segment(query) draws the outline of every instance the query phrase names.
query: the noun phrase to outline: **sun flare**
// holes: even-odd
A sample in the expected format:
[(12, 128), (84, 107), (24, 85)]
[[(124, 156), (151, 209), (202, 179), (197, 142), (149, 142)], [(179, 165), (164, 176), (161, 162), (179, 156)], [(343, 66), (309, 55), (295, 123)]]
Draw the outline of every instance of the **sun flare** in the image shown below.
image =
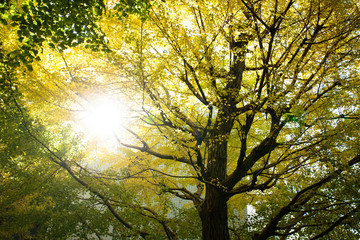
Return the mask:
[(104, 96), (99, 96), (92, 99), (88, 100), (80, 118), (84, 129), (87, 133), (97, 138), (106, 139), (113, 138), (121, 133), (129, 118), (129, 110), (127, 104), (121, 99), (112, 97)]

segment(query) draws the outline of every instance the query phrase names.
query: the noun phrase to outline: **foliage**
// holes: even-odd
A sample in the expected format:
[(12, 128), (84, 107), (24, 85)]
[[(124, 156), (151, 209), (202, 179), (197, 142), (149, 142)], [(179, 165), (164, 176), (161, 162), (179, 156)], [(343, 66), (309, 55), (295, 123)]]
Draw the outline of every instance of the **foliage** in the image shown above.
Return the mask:
[(49, 1), (38, 0), (18, 1), (12, 1), (8, 0), (0, 5), (0, 22), (5, 25), (9, 24), (16, 29), (19, 43), (19, 48), (9, 53), (11, 61), (7, 64), (18, 67), (21, 61), (30, 70), (32, 70), (31, 62), (40, 60), (39, 54), (42, 50), (43, 44), (48, 43), (51, 47), (61, 51), (81, 44), (86, 48), (96, 51), (101, 51), (108, 52), (107, 40), (98, 23), (104, 13), (106, 15), (106, 8), (112, 8), (116, 10), (116, 16), (120, 18), (128, 16), (128, 14), (137, 14), (146, 19), (148, 10), (151, 5), (147, 0), (135, 1), (129, 1), (125, 0), (114, 4), (109, 2), (107, 7), (104, 1), (100, 0), (93, 0), (69, 1), (65, 0)]
[[(116, 228), (109, 232), (111, 223), (106, 220), (108, 216), (103, 209), (97, 206), (97, 199), (89, 197), (89, 193), (80, 188), (79, 184), (65, 174), (61, 167), (53, 162), (39, 141), (41, 138), (41, 143), (51, 145), (57, 155), (68, 158), (79, 158), (79, 144), (66, 127), (56, 126), (57, 132), (47, 129), (39, 123), (40, 121), (30, 116), (23, 102), (23, 98), (17, 88), (14, 76), (3, 68), (3, 72), (0, 93), (0, 122), (2, 127), (0, 131), (0, 175), (1, 179), (0, 192), (0, 206), (2, 210), (0, 214), (0, 238), (5, 239), (66, 239), (77, 236), (81, 238), (95, 234), (105, 236), (111, 234), (116, 235)], [(50, 142), (57, 143), (62, 142), (62, 144), (50, 144)], [(101, 213), (102, 217), (98, 218)], [(34, 138), (35, 134), (38, 138)]]

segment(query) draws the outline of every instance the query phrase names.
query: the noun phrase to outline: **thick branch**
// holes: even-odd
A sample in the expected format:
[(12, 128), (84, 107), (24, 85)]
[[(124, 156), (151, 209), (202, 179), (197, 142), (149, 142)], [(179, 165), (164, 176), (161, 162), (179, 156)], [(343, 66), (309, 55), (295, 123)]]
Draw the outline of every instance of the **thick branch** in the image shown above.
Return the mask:
[(191, 161), (189, 159), (182, 157), (176, 157), (176, 156), (159, 153), (152, 150), (146, 145), (141, 147), (133, 145), (122, 143), (120, 144), (125, 147), (134, 149), (138, 150), (142, 152), (145, 152), (153, 156), (163, 159), (172, 160), (184, 163), (189, 164), (191, 165)]
[(271, 132), (268, 137), (265, 138), (258, 146), (254, 148), (251, 152), (245, 159), (245, 160), (237, 163), (237, 166), (233, 173), (232, 173), (223, 181), (223, 185), (227, 187), (228, 189), (232, 189), (237, 183), (239, 181), (245, 176), (248, 170), (250, 170), (253, 165), (261, 158), (272, 151), (277, 145), (276, 141), (276, 137), (280, 131), (280, 127), (278, 127), (275, 131)]

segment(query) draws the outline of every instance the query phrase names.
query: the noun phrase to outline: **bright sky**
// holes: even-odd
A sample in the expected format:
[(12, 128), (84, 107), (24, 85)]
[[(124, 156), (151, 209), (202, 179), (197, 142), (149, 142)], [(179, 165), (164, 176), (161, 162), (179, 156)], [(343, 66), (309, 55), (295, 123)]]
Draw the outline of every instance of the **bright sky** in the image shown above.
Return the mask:
[(99, 141), (113, 139), (111, 140), (115, 140), (115, 134), (119, 137), (124, 130), (123, 127), (128, 123), (130, 115), (129, 107), (127, 105), (125, 101), (119, 98), (110, 96), (95, 96), (88, 99), (81, 114), (80, 113), (79, 121), (82, 131), (91, 138), (95, 138)]

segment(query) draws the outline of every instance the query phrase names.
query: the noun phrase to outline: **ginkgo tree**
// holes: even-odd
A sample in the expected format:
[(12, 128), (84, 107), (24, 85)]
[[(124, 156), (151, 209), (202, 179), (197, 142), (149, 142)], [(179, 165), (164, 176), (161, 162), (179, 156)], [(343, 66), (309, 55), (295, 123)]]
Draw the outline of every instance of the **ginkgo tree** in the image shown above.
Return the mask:
[[(42, 137), (42, 142), (62, 142), (56, 147), (68, 156), (78, 154), (79, 145), (71, 132), (66, 130), (66, 126), (57, 126), (55, 133), (51, 133), (40, 124), (40, 120), (29, 116), (21, 95), (16, 88), (16, 79), (13, 78), (12, 73), (8, 72), (5, 66), (1, 65), (2, 74), (0, 84), (0, 121), (1, 125), (0, 132), (0, 193), (0, 206), (1, 210), (0, 217), (0, 239), (43, 239), (47, 238), (56, 239), (67, 239), (71, 237), (82, 237), (93, 234), (106, 236), (108, 232), (110, 223), (104, 224), (108, 216), (105, 214), (99, 215), (102, 211), (91, 198), (85, 195), (86, 191), (73, 180), (67, 176), (61, 167), (49, 160), (47, 153), (41, 150), (41, 146), (32, 135), (26, 133), (30, 128), (32, 134)], [(116, 228), (112, 229), (116, 236)], [(103, 224), (98, 224), (99, 220)]]
[[(360, 88), (358, 59), (360, 15), (358, 3), (354, 1), (315, 0), (309, 1), (294, 0), (184, 1), (152, 1), (140, 17), (130, 13), (123, 15), (115, 3), (100, 5), (106, 9), (94, 20), (106, 37), (106, 50), (92, 52), (83, 44), (65, 51), (56, 47), (55, 39), (46, 39), (54, 50), (42, 46), (43, 52), (23, 79), (22, 90), (28, 98), (47, 106), (48, 111), (60, 111), (55, 105), (62, 106), (62, 110), (84, 106), (91, 96), (99, 92), (107, 92), (125, 99), (130, 103), (133, 121), (121, 126), (126, 136), (113, 132), (120, 150), (95, 157), (108, 164), (108, 169), (101, 171), (85, 167), (86, 161), (63, 158), (42, 142), (52, 160), (64, 169), (102, 204), (124, 230), (124, 236), (151, 239), (197, 239), (199, 229), (203, 239), (287, 239), (302, 237), (312, 239), (327, 237), (331, 239), (343, 237), (350, 239), (359, 237), (359, 173), (358, 164), (360, 160), (359, 137), (359, 106)], [(54, 93), (47, 99), (34, 97), (39, 94), (40, 89), (47, 89)], [(238, 215), (249, 204), (254, 213), (248, 217)], [(32, 107), (40, 116), (44, 115), (34, 103)], [(190, 227), (187, 219), (194, 219), (194, 224)], [(58, 116), (58, 121), (66, 120)], [(177, 198), (183, 200), (175, 204)]]

